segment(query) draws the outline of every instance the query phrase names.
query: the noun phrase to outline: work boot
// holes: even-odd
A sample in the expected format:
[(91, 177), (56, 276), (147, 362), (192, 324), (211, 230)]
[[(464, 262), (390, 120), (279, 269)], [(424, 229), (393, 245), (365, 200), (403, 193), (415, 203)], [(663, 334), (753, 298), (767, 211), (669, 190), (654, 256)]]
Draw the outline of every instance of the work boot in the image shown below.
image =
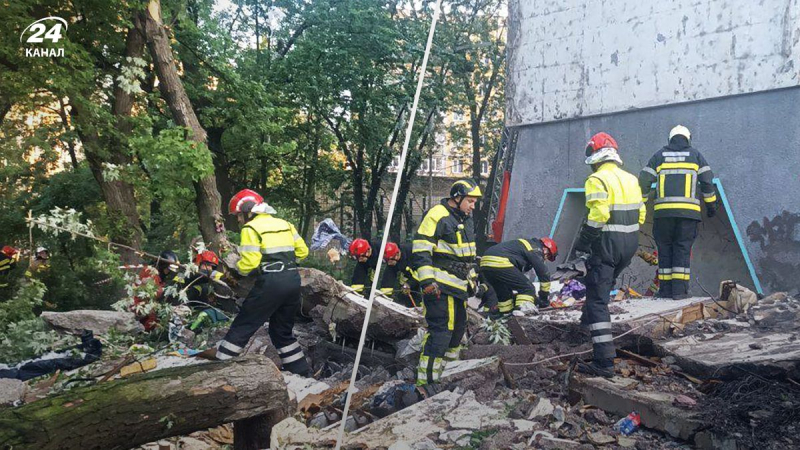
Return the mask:
[(690, 298), (690, 295), (687, 293), (683, 294), (674, 294), (672, 297), (673, 300), (682, 300)]
[(587, 363), (579, 361), (576, 368), (578, 372), (590, 375), (596, 376), (600, 376), (606, 378), (613, 378), (615, 374), (613, 365), (608, 367), (599, 366), (596, 362)]
[(655, 298), (666, 299), (671, 299), (673, 298), (673, 294), (671, 292), (667, 292), (659, 290), (655, 295)]

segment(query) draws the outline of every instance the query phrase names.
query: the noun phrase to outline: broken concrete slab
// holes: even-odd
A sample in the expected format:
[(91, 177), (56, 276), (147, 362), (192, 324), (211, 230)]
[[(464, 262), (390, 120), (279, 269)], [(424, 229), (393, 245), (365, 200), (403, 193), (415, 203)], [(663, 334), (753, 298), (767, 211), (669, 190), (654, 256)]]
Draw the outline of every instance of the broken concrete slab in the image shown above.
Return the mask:
[(329, 384), (315, 380), (314, 378), (308, 378), (288, 372), (282, 372), (282, 374), (291, 398), (293, 396), (298, 404), (309, 395), (319, 394), (331, 388)]
[(667, 341), (655, 342), (654, 346), (656, 353), (676, 357), (676, 363), (687, 372), (697, 377), (728, 379), (742, 374), (735, 368), (739, 366), (757, 372), (763, 376), (773, 376), (789, 374), (794, 378), (800, 371), (800, 342), (794, 333), (760, 333), (751, 329), (739, 332), (708, 334), (700, 334)]
[(725, 442), (726, 438), (716, 435), (711, 428), (711, 424), (705, 423), (698, 413), (673, 406), (677, 394), (662, 392), (649, 392), (632, 389), (638, 382), (634, 380), (618, 377), (611, 379), (573, 377), (570, 381), (570, 395), (574, 401), (579, 397), (586, 403), (598, 406), (608, 413), (624, 417), (634, 410), (641, 415), (642, 426), (664, 432), (673, 437), (694, 443), (698, 449), (719, 449), (718, 442)]
[(553, 414), (554, 410), (554, 406), (550, 400), (543, 397), (539, 397), (533, 407), (529, 415), (529, 419), (541, 417), (545, 417)]
[(67, 312), (55, 312), (47, 311), (42, 313), (40, 317), (49, 325), (55, 329), (73, 333), (78, 333), (82, 330), (90, 330), (97, 334), (104, 334), (113, 328), (122, 333), (134, 334), (145, 331), (142, 324), (137, 321), (135, 315), (130, 312), (95, 310), (76, 310)]
[(476, 400), (474, 392), (469, 391), (459, 400), (459, 405), (455, 408), (443, 419), (449, 423), (451, 428), (476, 430), (489, 428), (512, 427), (506, 414), (502, 411), (482, 404)]
[[(626, 322), (653, 315), (657, 315), (675, 311), (676, 312), (683, 308), (692, 304), (705, 301), (707, 298), (694, 297), (682, 300), (670, 300), (658, 299), (650, 297), (646, 297), (639, 299), (633, 299), (616, 302), (612, 302), (610, 306), (615, 306), (621, 308), (622, 312), (611, 313), (611, 322)], [(539, 316), (528, 316), (520, 320), (527, 320), (553, 322), (560, 323), (575, 323), (580, 320), (581, 312), (580, 308), (569, 308), (544, 311)]]
[[(445, 391), (403, 410), (372, 423), (354, 433), (346, 434), (343, 445), (361, 445), (367, 448), (389, 447), (400, 440), (411, 446), (432, 434), (438, 435), (446, 431), (442, 418), (447, 417), (460, 404), (461, 394)], [(302, 449), (308, 446), (319, 447), (335, 441), (338, 429), (319, 431), (310, 429), (293, 417), (279, 423), (273, 428), (271, 436), (271, 448), (292, 449)]]
[(25, 397), (28, 391), (28, 385), (24, 382), (16, 379), (2, 378), (0, 381), (0, 406), (12, 405), (22, 401)]
[(586, 403), (600, 407), (605, 411), (622, 417), (626, 416), (632, 411), (636, 411), (640, 414), (643, 426), (665, 432), (673, 437), (685, 440), (691, 440), (698, 431), (707, 425), (695, 414), (673, 406), (674, 394), (659, 392), (648, 392), (630, 389), (639, 382), (631, 379), (616, 377), (611, 379), (599, 378), (587, 378), (573, 377), (570, 381), (570, 390), (580, 395)]

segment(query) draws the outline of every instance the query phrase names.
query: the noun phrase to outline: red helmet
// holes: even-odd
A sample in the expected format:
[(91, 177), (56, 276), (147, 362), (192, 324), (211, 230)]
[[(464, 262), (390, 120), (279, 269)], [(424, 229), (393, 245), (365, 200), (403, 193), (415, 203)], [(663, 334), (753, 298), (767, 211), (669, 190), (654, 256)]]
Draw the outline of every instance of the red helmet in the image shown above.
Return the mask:
[(7, 245), (2, 248), (2, 253), (8, 257), (12, 257), (18, 253), (18, 249), (15, 248)]
[(368, 241), (364, 239), (359, 238), (354, 240), (349, 247), (349, 252), (351, 256), (358, 257), (368, 256), (367, 255), (371, 249), (371, 247)]
[(392, 242), (388, 242), (385, 249), (384, 256), (384, 260), (388, 262), (389, 261), (394, 259), (400, 255), (400, 250), (397, 244)]
[(243, 189), (234, 195), (229, 202), (229, 214), (248, 213), (256, 205), (264, 202), (263, 197), (254, 191), (247, 189)]
[(604, 148), (612, 148), (618, 151), (618, 145), (614, 138), (610, 135), (604, 132), (600, 132), (591, 137), (586, 146), (586, 156), (587, 158), (596, 152)]
[(540, 241), (544, 248), (548, 249), (550, 254), (549, 259), (550, 261), (554, 261), (558, 253), (557, 243), (553, 239), (546, 237), (540, 238)]
[(209, 250), (205, 250), (197, 255), (195, 259), (195, 264), (199, 266), (204, 263), (208, 263), (214, 265), (212, 266), (217, 266), (219, 263), (219, 258), (214, 252)]

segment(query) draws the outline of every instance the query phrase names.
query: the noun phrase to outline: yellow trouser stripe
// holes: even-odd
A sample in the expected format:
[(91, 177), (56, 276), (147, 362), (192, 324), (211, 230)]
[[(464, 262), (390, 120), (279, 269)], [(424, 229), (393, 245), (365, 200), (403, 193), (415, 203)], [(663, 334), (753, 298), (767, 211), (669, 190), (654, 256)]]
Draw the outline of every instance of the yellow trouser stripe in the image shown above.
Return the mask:
[(451, 295), (447, 297), (448, 305), (448, 330), (453, 330), (455, 322), (455, 308), (454, 299)]
[(716, 195), (712, 195), (714, 196), (704, 198), (704, 201), (707, 203), (713, 203), (717, 201), (717, 197)]
[(514, 267), (508, 258), (488, 255), (481, 258), (480, 265), (481, 267), (498, 268), (510, 268)]

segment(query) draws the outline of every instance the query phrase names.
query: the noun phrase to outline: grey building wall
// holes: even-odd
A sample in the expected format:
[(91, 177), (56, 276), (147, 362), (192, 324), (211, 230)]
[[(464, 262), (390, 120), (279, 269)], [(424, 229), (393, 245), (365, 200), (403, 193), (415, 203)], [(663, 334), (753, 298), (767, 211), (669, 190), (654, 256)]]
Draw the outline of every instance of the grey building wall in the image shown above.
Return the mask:
[[(787, 290), (797, 292), (800, 287), (800, 137), (800, 87), (635, 110), (518, 127), (520, 134), (514, 163), (504, 238), (543, 236), (549, 234), (564, 189), (580, 187), (591, 170), (583, 164), (585, 143), (592, 134), (601, 131), (609, 132), (617, 139), (626, 170), (638, 175), (639, 170), (666, 141), (669, 130), (676, 124), (683, 124), (693, 132), (693, 145), (703, 153), (725, 189), (742, 237), (765, 291)], [(693, 261), (692, 275), (707, 274), (700, 279), (709, 290), (716, 293), (718, 280), (734, 278), (751, 287), (751, 283), (744, 276), (738, 248), (731, 244), (732, 232), (722, 219), (705, 220)], [(630, 272), (642, 281), (653, 276), (649, 268), (640, 268)], [(558, 243), (563, 247), (569, 247), (568, 237)]]
[(800, 68), (796, 61), (800, 51), (800, 0), (509, 0), (508, 62), (506, 120), (508, 125), (515, 126), (731, 95), (761, 91), (798, 85)]

